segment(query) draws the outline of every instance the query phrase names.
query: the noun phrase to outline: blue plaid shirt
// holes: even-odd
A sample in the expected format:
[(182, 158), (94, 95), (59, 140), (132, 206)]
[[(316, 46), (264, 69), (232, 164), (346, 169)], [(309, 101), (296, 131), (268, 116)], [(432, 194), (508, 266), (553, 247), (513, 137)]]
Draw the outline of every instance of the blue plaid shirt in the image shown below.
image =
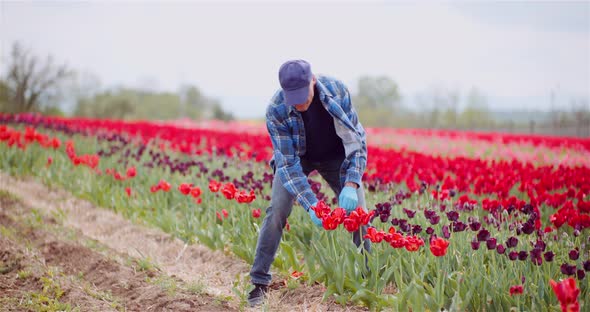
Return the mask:
[[(306, 153), (305, 128), (301, 114), (292, 106), (285, 105), (283, 92), (280, 88), (272, 98), (266, 113), (266, 124), (272, 142), (274, 153), (273, 158), (270, 163), (284, 186), (306, 210), (316, 204), (317, 200), (311, 189), (306, 176), (303, 172), (299, 158)], [(336, 133), (342, 139), (345, 151), (345, 159), (342, 164), (340, 177), (342, 186), (346, 182), (354, 182), (360, 186), (362, 182), (362, 176), (366, 166), (367, 158), (367, 151), (365, 131), (358, 119), (357, 113), (352, 106), (349, 91), (341, 81), (325, 76), (318, 76), (316, 86), (321, 101), (326, 109), (334, 119)]]

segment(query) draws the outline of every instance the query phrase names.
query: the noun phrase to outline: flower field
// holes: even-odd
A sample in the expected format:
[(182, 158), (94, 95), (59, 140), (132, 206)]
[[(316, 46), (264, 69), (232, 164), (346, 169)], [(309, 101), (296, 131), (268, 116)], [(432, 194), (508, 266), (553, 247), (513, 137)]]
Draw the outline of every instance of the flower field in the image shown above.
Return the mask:
[[(368, 163), (364, 179), (368, 213), (360, 209), (348, 215), (337, 206), (336, 197), (316, 174), (310, 176), (311, 187), (322, 202), (315, 210), (324, 227), (315, 227), (303, 209), (293, 209), (272, 269), (295, 283), (324, 285), (324, 298), (330, 298), (343, 305), (362, 305), (372, 309), (450, 311), (522, 310), (527, 311), (589, 311), (590, 231), (590, 139), (582, 139), (420, 130), (367, 129)], [(267, 164), (273, 149), (263, 126), (249, 124), (209, 122), (196, 124), (180, 124), (61, 118), (32, 115), (0, 115), (0, 170), (15, 176), (32, 176), (48, 185), (63, 188), (78, 197), (113, 210), (129, 219), (157, 227), (191, 244), (199, 244), (233, 254), (252, 264), (259, 229), (269, 203), (272, 172)], [(351, 235), (362, 224), (370, 224), (366, 238), (372, 241), (372, 253), (362, 254), (352, 242)]]

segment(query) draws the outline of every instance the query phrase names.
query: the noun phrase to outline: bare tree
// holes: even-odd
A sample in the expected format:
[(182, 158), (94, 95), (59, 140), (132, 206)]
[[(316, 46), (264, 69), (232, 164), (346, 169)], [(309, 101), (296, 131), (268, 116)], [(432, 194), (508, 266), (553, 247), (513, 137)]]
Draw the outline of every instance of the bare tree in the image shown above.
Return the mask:
[(13, 103), (16, 112), (31, 111), (39, 108), (41, 98), (48, 96), (52, 93), (56, 93), (59, 85), (62, 81), (72, 75), (73, 72), (65, 65), (55, 65), (52, 56), (47, 56), (46, 60), (41, 60), (16, 42), (13, 46), (11, 52), (6, 75), (6, 80), (10, 93), (10, 99)]

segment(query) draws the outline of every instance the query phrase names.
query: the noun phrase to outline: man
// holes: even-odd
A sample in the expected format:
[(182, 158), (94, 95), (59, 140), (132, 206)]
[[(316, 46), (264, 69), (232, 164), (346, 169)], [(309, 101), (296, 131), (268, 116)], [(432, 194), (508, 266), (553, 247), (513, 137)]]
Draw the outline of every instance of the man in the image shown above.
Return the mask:
[[(315, 170), (325, 179), (335, 193), (339, 195), (339, 206), (350, 212), (359, 206), (366, 208), (361, 178), (366, 167), (367, 155), (365, 132), (351, 103), (349, 92), (342, 82), (332, 78), (313, 75), (310, 64), (303, 60), (291, 60), (283, 64), (279, 70), (279, 79), (281, 87), (274, 95), (266, 113), (267, 128), (272, 142), (274, 153), (271, 165), (275, 172), (272, 188), (271, 201), (259, 235), (254, 262), (250, 273), (252, 282), (255, 287), (250, 293), (248, 299), (251, 307), (262, 303), (271, 280), (270, 268), (282, 236), (283, 229), (291, 212), (295, 200), (305, 209), (314, 225), (322, 226), (312, 209), (318, 202), (307, 180), (308, 174)], [(363, 239), (357, 231), (353, 236), (353, 240), (358, 247)], [(370, 251), (370, 241), (364, 240), (364, 249)]]

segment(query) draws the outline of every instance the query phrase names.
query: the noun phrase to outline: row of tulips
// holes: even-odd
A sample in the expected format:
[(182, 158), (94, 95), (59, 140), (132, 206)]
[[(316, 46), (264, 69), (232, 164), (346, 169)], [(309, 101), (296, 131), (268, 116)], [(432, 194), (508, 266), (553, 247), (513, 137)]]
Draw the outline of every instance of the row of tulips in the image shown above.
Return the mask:
[[(508, 210), (517, 202), (522, 207), (525, 201), (536, 207), (544, 204), (558, 210), (556, 215), (539, 213), (541, 221), (546, 224), (550, 222), (559, 227), (565, 223), (579, 230), (590, 226), (590, 202), (584, 198), (590, 193), (590, 167), (542, 166), (514, 161), (490, 161), (460, 157), (452, 158), (434, 156), (408, 151), (402, 151), (369, 147), (369, 161), (364, 179), (370, 191), (386, 191), (399, 184), (405, 184), (411, 193), (424, 191), (426, 186), (436, 186), (433, 195), (442, 200), (459, 192), (469, 194), (478, 198), (470, 198), (490, 210)], [(127, 122), (103, 120), (69, 119), (22, 115), (10, 116), (0, 116), (0, 120), (16, 122), (74, 133), (94, 134), (112, 139), (114, 134), (141, 138), (143, 145), (151, 141), (157, 141), (160, 147), (191, 154), (222, 155), (246, 160), (267, 161), (272, 153), (268, 136), (241, 134), (239, 141), (234, 133), (200, 129), (180, 129), (169, 126), (160, 126), (142, 122)], [(590, 140), (570, 139), (576, 146)], [(514, 193), (523, 194), (524, 199), (517, 199)], [(187, 168), (179, 166), (171, 169), (183, 170)], [(551, 137), (547, 142), (555, 142)], [(541, 141), (536, 137), (535, 142)]]
[[(421, 184), (422, 192), (401, 188), (396, 192), (386, 188), (367, 195), (369, 202), (378, 202), (376, 209), (364, 214), (360, 211), (340, 219), (338, 208), (323, 215), (328, 220), (323, 227), (334, 230), (340, 223), (347, 231), (316, 231), (296, 210), (290, 220), (297, 231), (287, 231), (276, 262), (277, 267), (288, 274), (292, 272), (304, 281), (324, 283), (327, 287), (326, 295), (334, 295), (340, 302), (358, 301), (372, 307), (385, 306), (412, 307), (480, 309), (490, 304), (545, 309), (556, 300), (543, 293), (543, 281), (558, 280), (560, 274), (569, 275), (581, 281), (581, 299), (587, 294), (588, 284), (583, 275), (588, 264), (588, 250), (584, 227), (557, 230), (553, 225), (549, 231), (540, 226), (541, 210), (549, 208), (546, 203), (530, 203), (516, 197), (518, 193), (508, 198), (488, 199), (487, 210), (481, 209), (476, 194), (460, 194), (466, 191), (435, 188), (428, 184)], [(3, 171), (31, 166), (30, 174), (38, 174), (48, 182), (58, 181), (69, 189), (82, 191), (93, 190), (134, 188), (134, 196), (125, 195), (118, 204), (109, 202), (110, 196), (88, 198), (103, 206), (118, 209), (126, 205), (136, 211), (120, 211), (130, 217), (143, 219), (174, 233), (188, 242), (194, 237), (213, 248), (229, 249), (242, 258), (251, 261), (260, 216), (265, 214), (260, 208), (243, 210), (236, 194), (253, 200), (242, 203), (259, 205), (254, 193), (267, 200), (271, 178), (264, 173), (265, 167), (223, 157), (216, 159), (206, 156), (186, 157), (172, 150), (162, 150), (158, 140), (137, 145), (123, 135), (109, 141), (113, 136), (92, 136), (85, 138), (75, 135), (73, 140), (84, 144), (74, 144), (88, 155), (102, 154), (99, 164), (112, 172), (128, 172), (125, 176), (119, 174), (120, 179), (101, 174), (100, 168), (69, 170), (65, 166), (75, 168), (76, 164), (67, 153), (65, 158), (52, 147), (34, 146), (24, 149), (5, 146), (1, 160)], [(353, 244), (344, 244), (348, 232), (373, 220), (366, 237), (375, 243), (387, 242), (386, 248), (376, 243), (368, 260), (369, 271), (359, 270), (357, 263), (363, 263), (363, 257)], [(201, 192), (202, 202), (182, 200), (189, 185), (191, 189), (209, 187), (210, 192)], [(576, 205), (588, 199), (582, 185), (579, 189), (575, 186), (570, 187)], [(506, 280), (505, 294), (515, 299), (509, 299), (484, 280)], [(42, 159), (44, 168), (49, 156), (56, 159), (46, 171), (34, 171), (36, 160)], [(179, 192), (148, 192), (149, 187), (162, 183), (163, 188), (171, 189), (178, 186)], [(170, 165), (190, 164), (186, 174), (170, 170)], [(529, 284), (514, 285), (514, 279), (528, 276)], [(433, 260), (422, 253), (419, 247), (429, 245)], [(536, 294), (538, 298), (519, 299), (521, 286), (524, 294)], [(487, 267), (485, 276), (478, 269), (465, 269), (483, 264)], [(396, 285), (395, 297), (388, 290), (388, 285)], [(541, 254), (546, 262), (542, 267), (537, 259)], [(120, 142), (125, 141), (125, 148), (115, 149)], [(319, 196), (322, 185), (314, 181)], [(479, 249), (479, 242), (485, 242), (487, 249)], [(400, 253), (400, 249), (415, 251), (409, 254)], [(144, 166), (149, 158), (154, 166)], [(4, 126), (4, 132), (17, 130)], [(586, 214), (579, 207), (575, 207), (579, 214)], [(187, 176), (196, 180), (186, 183)], [(147, 151), (137, 157), (141, 149)], [(82, 179), (87, 184), (77, 185)], [(524, 264), (533, 263), (533, 269)], [(184, 160), (174, 161), (174, 156)], [(195, 163), (197, 157), (204, 161)], [(510, 250), (518, 245), (520, 250)], [(385, 227), (377, 223), (379, 219)]]

